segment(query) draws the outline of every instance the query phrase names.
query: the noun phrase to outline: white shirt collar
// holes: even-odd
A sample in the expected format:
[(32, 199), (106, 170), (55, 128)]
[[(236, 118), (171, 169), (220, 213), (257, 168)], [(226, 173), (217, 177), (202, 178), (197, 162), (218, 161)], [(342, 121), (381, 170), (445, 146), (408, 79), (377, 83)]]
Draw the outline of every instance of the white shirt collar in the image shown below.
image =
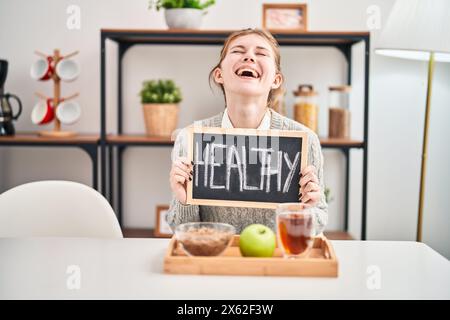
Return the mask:
[[(271, 125), (271, 114), (269, 109), (268, 108), (260, 124), (257, 129), (264, 130), (269, 130)], [(230, 120), (228, 115), (227, 108), (225, 108), (222, 119), (221, 127), (227, 129), (231, 128), (235, 128), (234, 127)]]

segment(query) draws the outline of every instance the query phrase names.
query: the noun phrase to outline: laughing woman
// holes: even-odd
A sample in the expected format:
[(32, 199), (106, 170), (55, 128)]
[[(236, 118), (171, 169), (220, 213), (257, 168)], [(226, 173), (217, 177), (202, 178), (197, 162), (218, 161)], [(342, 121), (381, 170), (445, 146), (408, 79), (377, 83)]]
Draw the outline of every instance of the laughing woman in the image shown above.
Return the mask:
[[(300, 188), (300, 201), (307, 207), (313, 207), (317, 223), (323, 228), (328, 221), (327, 206), (324, 193), (323, 158), (319, 141), (316, 134), (305, 126), (281, 115), (269, 108), (276, 93), (280, 88), (283, 82), (283, 76), (280, 69), (280, 55), (278, 43), (271, 34), (265, 31), (256, 29), (248, 29), (232, 33), (226, 40), (222, 49), (219, 62), (210, 73), (210, 77), (221, 89), (224, 95), (226, 109), (218, 115), (200, 121), (201, 125), (205, 127), (240, 128), (290, 130), (305, 131), (308, 136), (308, 165), (301, 171)], [(208, 222), (222, 222), (232, 224), (239, 234), (248, 224), (258, 223), (263, 224), (274, 230), (276, 225), (275, 210), (271, 209), (264, 209), (195, 205), (186, 204), (187, 195), (186, 188), (188, 180), (192, 180), (193, 167), (187, 158), (187, 132), (184, 128), (177, 136), (172, 153), (172, 168), (170, 172), (170, 185), (173, 193), (173, 197), (167, 217), (167, 221), (172, 228), (182, 223), (203, 221)]]

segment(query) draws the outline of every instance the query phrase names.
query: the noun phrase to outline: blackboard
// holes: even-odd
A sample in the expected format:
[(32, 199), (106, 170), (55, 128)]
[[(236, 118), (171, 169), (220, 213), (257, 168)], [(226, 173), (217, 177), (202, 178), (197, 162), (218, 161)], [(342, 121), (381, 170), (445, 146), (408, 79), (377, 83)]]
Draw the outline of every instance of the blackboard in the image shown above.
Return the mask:
[(187, 204), (266, 208), (275, 208), (279, 203), (299, 201), (299, 182), (301, 169), (305, 167), (307, 160), (307, 133), (298, 131), (267, 130), (245, 129), (232, 129), (197, 127), (191, 127), (189, 131), (188, 158), (194, 162), (193, 179), (187, 183)]

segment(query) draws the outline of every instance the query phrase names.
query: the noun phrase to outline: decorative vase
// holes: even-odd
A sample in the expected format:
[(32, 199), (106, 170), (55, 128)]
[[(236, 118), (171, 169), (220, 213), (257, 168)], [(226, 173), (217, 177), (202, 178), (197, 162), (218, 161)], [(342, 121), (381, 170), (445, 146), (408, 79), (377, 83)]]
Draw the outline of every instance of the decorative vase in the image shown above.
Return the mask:
[(165, 9), (165, 15), (166, 23), (170, 29), (199, 29), (202, 23), (202, 16), (207, 13), (201, 9), (183, 8), (177, 8), (175, 9)]

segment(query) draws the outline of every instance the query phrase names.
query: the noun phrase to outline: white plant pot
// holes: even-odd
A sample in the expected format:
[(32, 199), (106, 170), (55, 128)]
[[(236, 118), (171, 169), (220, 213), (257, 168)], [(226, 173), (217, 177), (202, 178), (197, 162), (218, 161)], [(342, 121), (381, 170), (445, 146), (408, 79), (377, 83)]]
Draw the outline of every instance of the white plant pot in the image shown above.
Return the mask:
[(165, 16), (166, 22), (170, 30), (171, 29), (199, 29), (201, 25), (202, 21), (202, 16), (206, 13), (202, 10), (198, 9), (184, 8), (179, 8), (175, 9), (165, 9)]

